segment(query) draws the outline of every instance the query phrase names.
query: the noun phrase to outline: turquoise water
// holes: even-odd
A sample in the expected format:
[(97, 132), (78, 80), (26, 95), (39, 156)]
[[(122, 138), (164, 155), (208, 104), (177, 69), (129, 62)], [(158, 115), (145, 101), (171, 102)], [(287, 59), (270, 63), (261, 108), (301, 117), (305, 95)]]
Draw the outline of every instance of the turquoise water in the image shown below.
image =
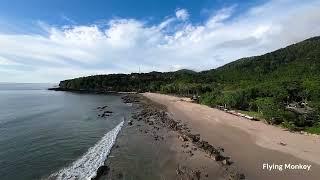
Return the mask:
[[(87, 153), (89, 148), (95, 146), (110, 131), (120, 124), (130, 112), (130, 107), (124, 104), (119, 96), (78, 94), (74, 93), (50, 91), (46, 90), (52, 84), (0, 84), (0, 179), (3, 180), (25, 180), (46, 178), (52, 174), (60, 171), (61, 169), (69, 167), (75, 162), (80, 159)], [(96, 107), (108, 105), (107, 109), (115, 112), (109, 117), (105, 118), (101, 118), (97, 116), (99, 112)], [(88, 156), (93, 156), (102, 153), (92, 153)], [(108, 141), (108, 137), (104, 141)]]

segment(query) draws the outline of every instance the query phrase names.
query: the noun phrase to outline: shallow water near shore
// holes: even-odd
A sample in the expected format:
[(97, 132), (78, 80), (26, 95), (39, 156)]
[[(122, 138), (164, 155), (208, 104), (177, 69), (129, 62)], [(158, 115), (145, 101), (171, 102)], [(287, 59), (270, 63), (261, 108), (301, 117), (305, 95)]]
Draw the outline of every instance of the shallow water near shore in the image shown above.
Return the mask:
[[(0, 179), (4, 180), (21, 179), (28, 180), (46, 178), (62, 169), (70, 166), (88, 152), (89, 148), (94, 147), (107, 133), (113, 129), (129, 116), (132, 108), (121, 102), (120, 96), (112, 95), (97, 95), (79, 94), (66, 92), (49, 91), (45, 89), (53, 85), (48, 84), (0, 84)], [(105, 117), (98, 117), (99, 111), (96, 107), (105, 105), (109, 106), (105, 109), (113, 112), (111, 116)], [(88, 155), (102, 155), (95, 152)], [(93, 150), (100, 150), (98, 148)]]

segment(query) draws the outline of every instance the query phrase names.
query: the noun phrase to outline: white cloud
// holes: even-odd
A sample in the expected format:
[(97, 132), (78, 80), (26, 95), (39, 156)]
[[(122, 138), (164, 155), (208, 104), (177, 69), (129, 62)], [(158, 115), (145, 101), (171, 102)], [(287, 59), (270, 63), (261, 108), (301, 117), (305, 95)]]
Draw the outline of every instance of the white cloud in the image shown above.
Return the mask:
[(22, 34), (14, 33), (8, 34), (0, 31), (0, 81), (37, 82), (55, 82), (63, 79), (96, 74), (137, 72), (140, 66), (142, 71), (171, 71), (180, 68), (190, 68), (196, 70), (212, 69), (242, 57), (262, 54), (302, 40), (310, 37), (320, 35), (320, 13), (318, 9), (320, 2), (311, 0), (307, 3), (300, 1), (292, 1), (284, 0), (280, 1), (272, 1), (251, 9), (236, 16), (236, 6), (226, 7), (211, 13), (212, 14), (204, 23), (195, 25), (188, 21), (188, 11), (180, 9), (176, 11), (176, 17), (166, 18), (161, 23), (152, 25), (133, 19), (113, 19), (107, 22), (107, 26), (100, 27), (99, 25), (56, 27), (40, 22), (40, 28), (47, 33), (41, 34)]
[(224, 23), (222, 22), (224, 21), (231, 17), (233, 12), (236, 7), (235, 5), (230, 7), (224, 8), (223, 8), (219, 10), (215, 13), (213, 14), (211, 18), (210, 17), (206, 24), (207, 26), (213, 28), (220, 24)]
[(176, 17), (180, 20), (184, 21), (188, 20), (189, 16), (189, 14), (187, 10), (185, 9), (177, 9), (176, 12)]
[(17, 63), (8, 59), (4, 57), (1, 57), (0, 55), (0, 65), (4, 66), (5, 65), (19, 65), (19, 63)]

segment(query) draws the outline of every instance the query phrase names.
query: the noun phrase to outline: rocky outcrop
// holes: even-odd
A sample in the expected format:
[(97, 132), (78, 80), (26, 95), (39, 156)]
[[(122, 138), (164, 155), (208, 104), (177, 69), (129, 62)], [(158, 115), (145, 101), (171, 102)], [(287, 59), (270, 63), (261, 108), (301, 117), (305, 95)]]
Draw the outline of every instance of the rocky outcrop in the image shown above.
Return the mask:
[[(245, 177), (242, 173), (238, 172), (236, 168), (230, 166), (234, 163), (232, 163), (231, 158), (224, 155), (224, 149), (220, 147), (215, 147), (206, 141), (201, 139), (201, 134), (193, 134), (187, 126), (176, 120), (170, 117), (166, 111), (166, 107), (163, 106), (150, 101), (138, 95), (127, 95), (122, 98), (124, 102), (129, 103), (136, 102), (140, 106), (140, 110), (132, 115), (132, 119), (138, 121), (144, 121), (148, 125), (152, 127), (153, 126), (155, 130), (161, 126), (169, 129), (178, 133), (179, 140), (185, 143), (188, 142), (192, 143), (195, 148), (190, 150), (184, 151), (191, 156), (193, 156), (193, 151), (198, 149), (204, 152), (212, 159), (216, 161), (220, 164), (225, 168), (229, 175), (229, 179), (237, 180), (240, 179), (245, 179)], [(154, 140), (159, 140), (164, 138), (160, 137), (153, 132)], [(176, 173), (182, 173), (182, 169), (178, 169)], [(190, 146), (187, 144), (181, 145), (186, 148)], [(132, 121), (129, 121), (128, 124), (132, 126)], [(195, 176), (193, 176), (195, 180), (197, 178), (199, 174)], [(144, 133), (149, 133), (150, 131), (145, 130)]]

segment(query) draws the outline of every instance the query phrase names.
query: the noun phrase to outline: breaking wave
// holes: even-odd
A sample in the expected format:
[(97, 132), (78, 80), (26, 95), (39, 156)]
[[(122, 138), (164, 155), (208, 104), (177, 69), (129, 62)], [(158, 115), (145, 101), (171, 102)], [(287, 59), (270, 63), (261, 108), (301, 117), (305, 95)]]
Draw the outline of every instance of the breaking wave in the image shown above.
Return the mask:
[(50, 179), (64, 180), (68, 179), (90, 179), (96, 176), (96, 172), (99, 167), (104, 165), (104, 162), (109, 154), (111, 149), (115, 142), (117, 136), (121, 129), (123, 125), (124, 121), (123, 121), (119, 124), (113, 129), (104, 135), (100, 141), (99, 141), (92, 147), (79, 159), (74, 162), (68, 167), (61, 170), (56, 173), (52, 174), (49, 178)]

